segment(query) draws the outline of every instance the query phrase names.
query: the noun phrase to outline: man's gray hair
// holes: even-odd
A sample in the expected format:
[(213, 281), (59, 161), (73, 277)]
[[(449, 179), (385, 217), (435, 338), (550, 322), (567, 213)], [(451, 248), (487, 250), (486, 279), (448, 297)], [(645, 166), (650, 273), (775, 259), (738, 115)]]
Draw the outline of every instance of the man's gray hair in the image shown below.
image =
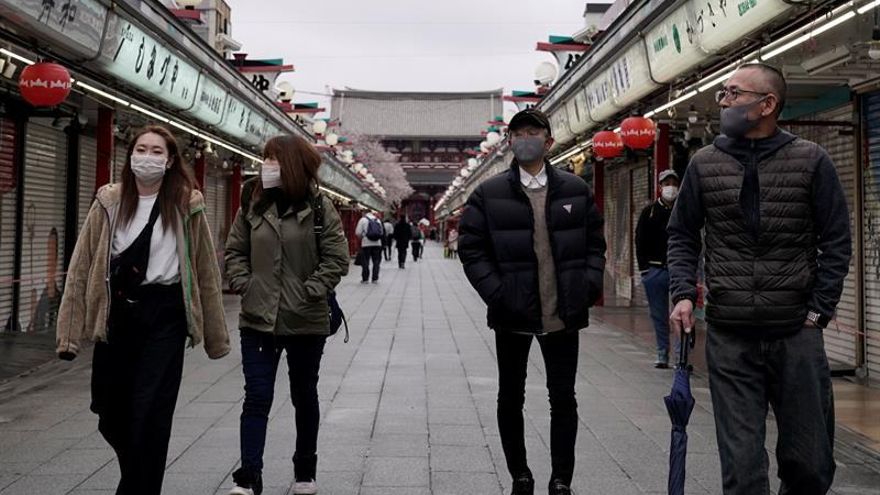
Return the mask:
[(751, 62), (739, 66), (738, 69), (754, 69), (760, 71), (764, 77), (768, 87), (763, 90), (771, 92), (778, 98), (777, 118), (780, 115), (785, 105), (787, 96), (787, 84), (784, 75), (780, 69), (771, 65), (759, 62)]

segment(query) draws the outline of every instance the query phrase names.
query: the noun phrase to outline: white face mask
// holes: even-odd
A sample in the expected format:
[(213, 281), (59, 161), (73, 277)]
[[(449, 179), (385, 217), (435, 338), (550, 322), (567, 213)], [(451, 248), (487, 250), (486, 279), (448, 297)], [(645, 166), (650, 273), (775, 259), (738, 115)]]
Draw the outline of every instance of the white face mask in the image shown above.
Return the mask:
[(261, 175), (262, 185), (264, 189), (282, 186), (281, 177), (281, 171), (280, 164), (275, 160), (265, 160), (261, 167)]
[(161, 181), (167, 169), (167, 157), (160, 155), (138, 154), (132, 154), (130, 162), (132, 171), (138, 182), (144, 186), (152, 186)]
[(662, 199), (668, 202), (673, 202), (677, 197), (680, 189), (676, 186), (663, 186), (661, 190), (661, 195)]

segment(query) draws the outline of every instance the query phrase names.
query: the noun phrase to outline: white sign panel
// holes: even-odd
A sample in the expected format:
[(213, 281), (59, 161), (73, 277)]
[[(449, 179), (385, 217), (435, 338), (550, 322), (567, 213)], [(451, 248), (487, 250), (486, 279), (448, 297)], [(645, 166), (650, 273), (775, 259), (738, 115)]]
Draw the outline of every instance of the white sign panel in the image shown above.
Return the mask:
[(646, 37), (648, 57), (653, 76), (658, 82), (665, 83), (672, 81), (681, 74), (705, 60), (707, 56), (700, 48), (698, 35), (694, 30), (693, 2), (689, 2), (680, 6), (647, 33)]
[(91, 58), (97, 55), (108, 10), (105, 6), (96, 0), (0, 0), (0, 16), (11, 19), (14, 25), (20, 22), (56, 41), (62, 46), (70, 48), (86, 58)]
[(693, 20), (691, 28), (699, 38), (701, 48), (708, 53), (712, 54), (740, 40), (745, 36), (765, 25), (792, 7), (782, 0), (692, 0)]
[(566, 106), (558, 107), (549, 117), (552, 131), (552, 136), (557, 145), (564, 145), (574, 137), (569, 127)]
[(619, 107), (625, 107), (636, 102), (642, 97), (648, 94), (659, 86), (651, 80), (643, 43), (636, 42), (623, 52), (621, 56), (613, 61), (610, 70), (615, 104)]
[(209, 125), (215, 126), (220, 124), (223, 118), (227, 94), (226, 90), (207, 75), (203, 73), (200, 76), (196, 93), (194, 106), (186, 112)]
[(599, 75), (588, 82), (586, 86), (587, 99), (590, 110), (590, 117), (601, 122), (617, 113), (620, 109), (614, 105), (613, 98), (613, 86), (611, 70), (606, 70), (599, 73)]
[(585, 88), (581, 87), (576, 92), (570, 103), (572, 105), (569, 109), (569, 123), (573, 133), (579, 134), (595, 126), (596, 123), (590, 118)]
[(194, 104), (199, 76), (198, 70), (180, 57), (166, 48), (162, 42), (152, 37), (130, 22), (113, 14), (110, 19), (99, 63), (111, 74), (176, 108), (189, 110)]
[(247, 130), (252, 110), (238, 98), (230, 94), (227, 96), (223, 119), (218, 128), (224, 132), (236, 138), (243, 139), (247, 136)]

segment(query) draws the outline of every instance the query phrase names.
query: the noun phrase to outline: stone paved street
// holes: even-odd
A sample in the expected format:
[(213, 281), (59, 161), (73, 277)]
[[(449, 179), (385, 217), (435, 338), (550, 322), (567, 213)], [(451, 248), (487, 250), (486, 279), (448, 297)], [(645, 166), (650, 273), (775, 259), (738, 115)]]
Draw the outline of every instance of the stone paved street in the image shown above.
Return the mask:
[[(379, 286), (359, 284), (359, 272), (346, 276), (340, 288), (341, 302), (349, 317), (352, 341), (345, 345), (340, 337), (327, 343), (320, 383), (322, 423), (319, 439), (319, 483), (321, 495), (502, 494), (510, 489), (495, 421), (496, 372), (493, 335), (485, 326), (484, 306), (468, 284), (457, 261), (442, 259), (438, 248), (431, 246), (424, 261), (401, 270), (386, 262)], [(669, 433), (669, 422), (662, 400), (670, 386), (671, 372), (652, 369), (650, 346), (637, 336), (597, 321), (581, 335), (578, 392), (580, 422), (574, 487), (577, 494), (665, 494)], [(53, 362), (24, 377), (0, 383), (0, 495), (112, 494), (118, 474), (114, 455), (96, 431), (96, 418), (89, 410), (89, 353), (71, 363)], [(165, 482), (165, 494), (225, 494), (238, 461), (238, 421), (243, 395), (237, 330), (233, 331), (234, 352), (220, 361), (209, 361), (201, 348), (189, 351), (176, 416)], [(700, 369), (694, 381), (697, 406), (691, 419), (687, 490), (689, 494), (720, 494), (720, 477), (708, 389)], [(282, 365), (271, 419), (264, 478), (269, 495), (287, 494), (292, 480), (293, 412)], [(544, 493), (549, 471), (549, 414), (540, 354), (536, 344), (532, 351), (527, 394), (527, 446), (539, 493)], [(876, 458), (849, 445), (846, 432), (841, 432), (835, 494), (877, 494), (880, 483)], [(228, 322), (233, 329), (237, 320), (235, 299), (228, 298)]]

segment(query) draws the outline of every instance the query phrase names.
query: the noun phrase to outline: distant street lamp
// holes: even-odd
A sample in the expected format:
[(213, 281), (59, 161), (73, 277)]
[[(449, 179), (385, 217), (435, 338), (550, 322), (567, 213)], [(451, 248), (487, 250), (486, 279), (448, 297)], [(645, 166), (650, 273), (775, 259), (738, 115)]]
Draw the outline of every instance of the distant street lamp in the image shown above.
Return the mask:
[(339, 140), (339, 136), (333, 133), (330, 133), (325, 136), (325, 143), (330, 146), (334, 146), (338, 144)]
[(316, 120), (313, 124), (313, 131), (315, 134), (322, 135), (326, 132), (328, 126), (326, 121), (322, 120)]

